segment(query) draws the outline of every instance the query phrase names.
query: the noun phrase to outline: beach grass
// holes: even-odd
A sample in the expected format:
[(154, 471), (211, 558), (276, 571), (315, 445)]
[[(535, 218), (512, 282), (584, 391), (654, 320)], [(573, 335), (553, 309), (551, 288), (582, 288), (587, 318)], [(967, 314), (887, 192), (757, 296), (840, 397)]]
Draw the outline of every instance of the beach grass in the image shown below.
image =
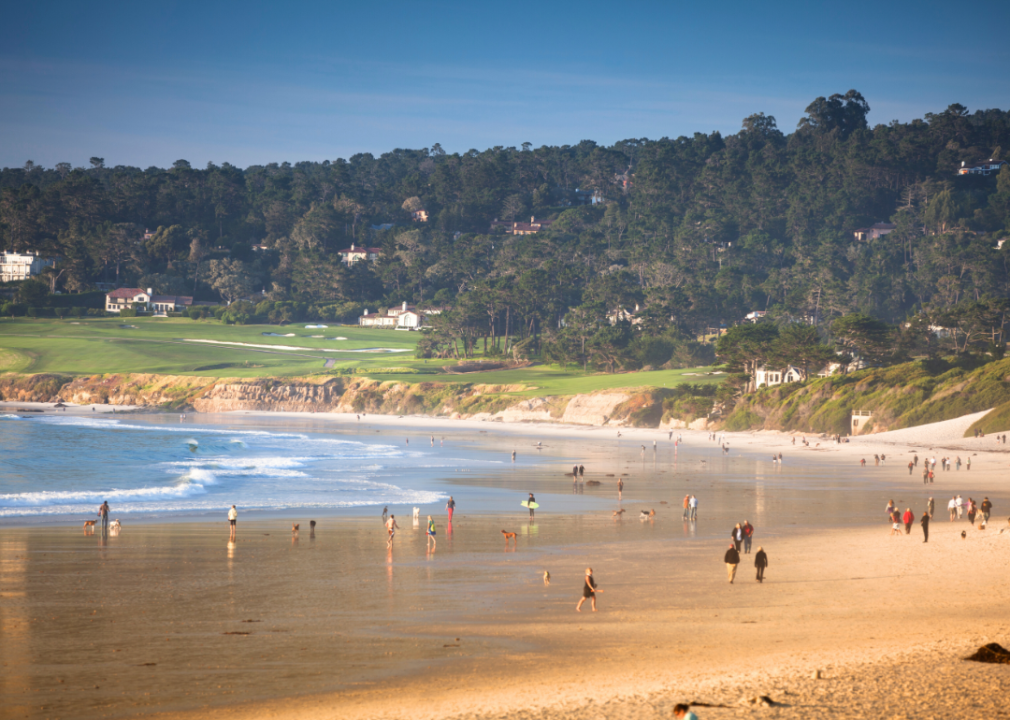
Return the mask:
[[(608, 389), (640, 387), (670, 387), (683, 383), (717, 383), (723, 376), (707, 374), (712, 369), (666, 370), (612, 374), (585, 372), (578, 366), (563, 367), (544, 365), (462, 374), (448, 373), (456, 364), (455, 360), (415, 359), (413, 350), (421, 334), (334, 324), (322, 329), (307, 328), (305, 323), (285, 326), (267, 325), (229, 325), (213, 319), (196, 321), (186, 318), (142, 318), (0, 319), (0, 372), (60, 373), (78, 375), (133, 373), (219, 377), (284, 377), (342, 373), (371, 377), (384, 381), (488, 384), (510, 387), (503, 392), (516, 396), (569, 395)], [(220, 345), (192, 340), (248, 344), (244, 345)], [(374, 349), (398, 352), (354, 352)]]

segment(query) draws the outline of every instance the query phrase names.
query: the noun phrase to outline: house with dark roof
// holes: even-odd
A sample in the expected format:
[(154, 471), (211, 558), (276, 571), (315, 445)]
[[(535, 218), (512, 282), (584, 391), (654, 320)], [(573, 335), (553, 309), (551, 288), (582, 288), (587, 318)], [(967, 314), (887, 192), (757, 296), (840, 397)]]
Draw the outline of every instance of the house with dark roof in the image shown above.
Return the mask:
[(980, 175), (987, 176), (993, 173), (998, 173), (1003, 166), (1007, 165), (1007, 161), (989, 159), (987, 161), (969, 164), (963, 161), (957, 173), (959, 175)]

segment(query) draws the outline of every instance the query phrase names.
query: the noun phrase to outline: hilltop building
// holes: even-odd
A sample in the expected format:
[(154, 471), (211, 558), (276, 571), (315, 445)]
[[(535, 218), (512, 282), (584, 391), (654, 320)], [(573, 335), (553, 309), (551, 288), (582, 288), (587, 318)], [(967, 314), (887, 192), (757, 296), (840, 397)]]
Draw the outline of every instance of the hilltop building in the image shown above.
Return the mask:
[(10, 253), (6, 252), (0, 253), (0, 282), (24, 281), (38, 275), (47, 268), (55, 266), (55, 260), (51, 258), (43, 258), (36, 252), (20, 253)]

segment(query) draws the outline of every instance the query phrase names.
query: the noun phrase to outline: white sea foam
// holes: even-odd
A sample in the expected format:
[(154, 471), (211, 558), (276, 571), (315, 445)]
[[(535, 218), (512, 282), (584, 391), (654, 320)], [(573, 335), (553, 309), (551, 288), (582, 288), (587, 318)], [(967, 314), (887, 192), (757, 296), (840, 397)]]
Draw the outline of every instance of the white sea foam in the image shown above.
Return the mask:
[(202, 483), (182, 482), (169, 486), (137, 488), (133, 489), (118, 489), (75, 491), (45, 491), (0, 495), (0, 509), (11, 508), (43, 507), (58, 505), (83, 505), (96, 507), (104, 501), (112, 503), (124, 503), (141, 500), (178, 499), (202, 494), (206, 491)]

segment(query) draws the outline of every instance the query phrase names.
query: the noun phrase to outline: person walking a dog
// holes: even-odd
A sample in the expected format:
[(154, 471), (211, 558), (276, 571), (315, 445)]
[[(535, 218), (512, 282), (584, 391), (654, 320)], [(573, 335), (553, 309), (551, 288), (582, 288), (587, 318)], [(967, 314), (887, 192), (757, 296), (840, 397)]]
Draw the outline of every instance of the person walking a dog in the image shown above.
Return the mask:
[(103, 503), (98, 510), (98, 514), (101, 518), (102, 522), (102, 532), (107, 534), (108, 530), (110, 509), (107, 501), (103, 501)]
[(577, 612), (581, 612), (581, 608), (586, 599), (590, 599), (593, 613), (597, 611), (596, 604), (596, 592), (603, 592), (598, 587), (594, 581), (592, 568), (587, 568), (585, 572), (585, 579), (582, 598), (580, 598), (576, 608)]

